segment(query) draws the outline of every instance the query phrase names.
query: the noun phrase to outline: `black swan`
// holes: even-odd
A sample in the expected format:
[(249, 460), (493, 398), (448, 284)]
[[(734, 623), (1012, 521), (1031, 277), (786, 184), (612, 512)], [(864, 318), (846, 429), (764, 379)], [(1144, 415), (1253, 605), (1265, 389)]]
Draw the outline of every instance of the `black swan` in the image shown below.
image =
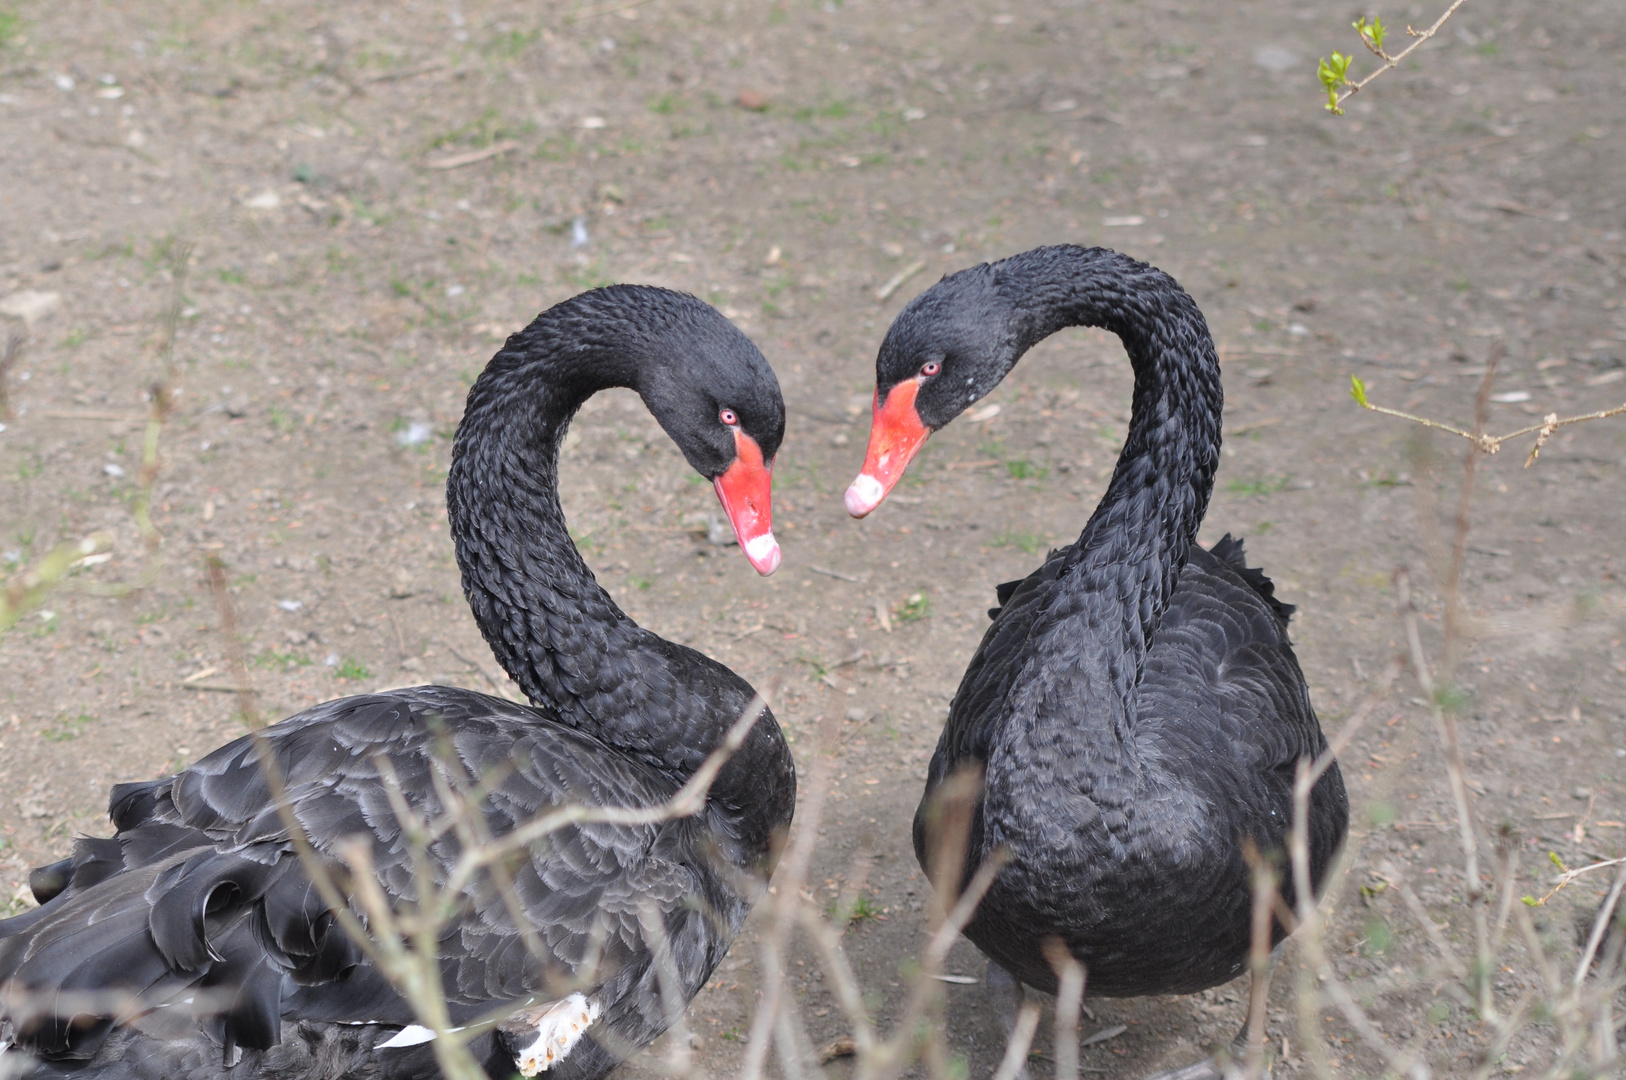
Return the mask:
[[(700, 475), (713, 480), (748, 558), (765, 575), (780, 562), (771, 530), (770, 468), (784, 431), (784, 406), (774, 374), (753, 344), (711, 307), (684, 293), (618, 285), (585, 293), (551, 308), (506, 342), (470, 390), (447, 483), (448, 512), (465, 591), (482, 634), (534, 707), (452, 687), (426, 686), (330, 701), (264, 730), (298, 820), (321, 855), (359, 834), (370, 846), (378, 883), (394, 901), (415, 894), (411, 855), (388, 797), (391, 786), (431, 819), (440, 813), (436, 770), (490, 785), (481, 805), (486, 828), (499, 836), (561, 804), (654, 808), (672, 797), (755, 701), (751, 686), (718, 662), (639, 627), (603, 591), (571, 542), (556, 492), (557, 453), (568, 422), (589, 395), (609, 387), (633, 387)], [(113, 1078), (439, 1077), (431, 1033), (333, 920), (297, 859), (251, 737), (243, 737), (164, 780), (115, 786), (110, 807), (115, 837), (78, 840), (72, 857), (34, 874), (40, 908), (0, 924), (5, 1042), (38, 1058), (31, 1075)], [(554, 833), (512, 863), (505, 896), (488, 876), (474, 885), (438, 943), (451, 1024), (510, 1013), (467, 1045), (492, 1077), (600, 1078), (670, 1024), (664, 993), (693, 997), (723, 956), (764, 882), (796, 797), (793, 757), (766, 708), (716, 778), (701, 814), (642, 827), (587, 824)], [(429, 873), (443, 875), (461, 850), (453, 833), (429, 845)], [(76, 992), (126, 995), (119, 1008), (53, 1005)], [(661, 925), (671, 964), (655, 964), (641, 918)], [(199, 1004), (212, 989), (220, 1008), (206, 1013)]]
[[(1228, 981), (1244, 972), (1251, 942), (1249, 844), (1268, 856), (1285, 850), (1295, 767), (1327, 748), (1286, 632), (1291, 608), (1275, 598), (1270, 580), (1244, 564), (1241, 542), (1225, 537), (1210, 552), (1195, 544), (1218, 467), (1223, 399), (1218, 361), (1204, 318), (1191, 297), (1166, 273), (1108, 250), (1053, 245), (950, 275), (905, 306), (879, 348), (874, 418), (866, 462), (845, 497), (849, 512), (861, 517), (879, 505), (925, 439), (999, 384), (1029, 347), (1066, 326), (1102, 326), (1121, 337), (1135, 372), (1132, 419), (1108, 489), (1075, 543), (1054, 552), (1027, 579), (998, 587), (999, 606), (951, 704), (913, 825), (916, 854), (928, 872), (942, 832), (933, 797), (951, 774), (971, 768), (983, 773), (961, 880), (935, 883), (954, 892), (996, 848), (1009, 856), (964, 932), (990, 959), (990, 984), (1019, 998), (1022, 984), (1053, 992), (1058, 980), (1043, 943), (1058, 938), (1085, 968), (1088, 993), (1112, 997), (1193, 992)], [(1335, 764), (1312, 790), (1309, 827), (1311, 877), (1317, 888), (1347, 828), (1347, 797)]]

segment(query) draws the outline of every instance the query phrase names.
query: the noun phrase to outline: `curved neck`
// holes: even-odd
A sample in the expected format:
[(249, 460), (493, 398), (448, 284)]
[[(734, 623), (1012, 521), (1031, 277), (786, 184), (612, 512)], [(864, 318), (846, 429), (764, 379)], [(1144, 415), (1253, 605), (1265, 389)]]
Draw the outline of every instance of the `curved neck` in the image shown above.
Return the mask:
[[(1069, 555), (1072, 563), (1062, 586), (1068, 613), (1092, 626), (1089, 656), (1080, 674), (1093, 684), (1105, 679), (1110, 684), (1111, 697), (1129, 702), (1146, 652), (1207, 509), (1218, 461), (1223, 400), (1218, 359), (1205, 320), (1192, 298), (1167, 274), (1116, 253), (1090, 248), (1046, 248), (996, 264), (997, 279), (1014, 304), (1018, 354), (1065, 326), (1096, 326), (1112, 331), (1122, 339), (1136, 376), (1128, 435), (1105, 494)], [(1109, 685), (1091, 685), (1088, 689), (1097, 701), (1109, 692)]]
[[(642, 389), (647, 367), (693, 343), (680, 319), (660, 324), (614, 307), (611, 298), (586, 294), (544, 313), (500, 350), (470, 390), (447, 481), (448, 515), (465, 592), (477, 624), (501, 665), (536, 705), (553, 707), (561, 719), (675, 777), (685, 777), (697, 768), (754, 696), (751, 687), (726, 667), (641, 628), (619, 608), (594, 578), (570, 537), (557, 494), (558, 454), (569, 420), (590, 395), (609, 386)], [(758, 732), (779, 732), (770, 716), (731, 763), (714, 791), (724, 789), (729, 771), (750, 761)]]
[[(558, 454), (569, 420), (590, 395), (608, 387), (637, 388), (665, 424), (684, 420), (670, 405), (673, 357), (696, 364), (740, 336), (721, 316), (690, 296), (647, 287), (616, 286), (579, 295), (543, 313), (499, 351), (470, 390), (447, 479), (447, 508), (463, 585), (477, 625), (503, 667), (536, 705), (680, 784), (699, 768), (754, 699), (752, 687), (723, 665), (636, 626), (600, 587), (570, 538), (556, 492)], [(742, 745), (719, 772), (707, 800), (713, 835), (735, 866), (762, 868), (774, 834), (788, 824), (794, 801), (794, 769), (781, 729), (765, 709)]]
[(603, 388), (634, 385), (637, 370), (633, 358), (607, 347), (573, 349), (550, 333), (545, 314), (499, 352), (471, 389), (456, 439), (447, 484), (448, 515), (464, 588), (476, 621), (502, 667), (533, 702), (550, 704), (578, 724), (593, 713), (604, 664), (637, 648), (638, 629), (599, 585), (570, 538), (557, 493), (557, 458), (568, 422), (588, 396)]

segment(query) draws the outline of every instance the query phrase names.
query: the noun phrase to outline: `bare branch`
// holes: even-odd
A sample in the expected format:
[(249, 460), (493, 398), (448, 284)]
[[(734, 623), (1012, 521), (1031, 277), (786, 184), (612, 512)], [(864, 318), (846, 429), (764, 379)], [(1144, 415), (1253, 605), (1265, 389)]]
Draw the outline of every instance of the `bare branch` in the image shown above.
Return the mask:
[(1623, 889), (1626, 885), (1626, 865), (1623, 865), (1596, 917), (1584, 951), (1578, 962), (1572, 985), (1579, 988), (1582, 984), (1614, 915), (1615, 910)]
[(1082, 1005), (1085, 986), (1085, 972), (1083, 966), (1068, 951), (1058, 938), (1049, 938), (1044, 943), (1045, 956), (1057, 974), (1058, 986), (1056, 997), (1054, 1048), (1056, 1057), (1055, 1080), (1077, 1080), (1079, 1073), (1078, 1021)]
[(1537, 433), (1537, 438), (1525, 462), (1525, 468), (1533, 463), (1551, 435), (1560, 428), (1579, 423), (1612, 418), (1626, 413), (1626, 403), (1616, 407), (1595, 412), (1561, 419), (1556, 413), (1548, 413), (1539, 424), (1531, 425), (1500, 435), (1488, 435), (1478, 428), (1469, 431), (1450, 424), (1375, 404), (1366, 398), (1364, 383), (1359, 378), (1352, 378), (1352, 395), (1360, 406), (1371, 411), (1398, 418), (1467, 439), (1480, 452), (1490, 455), (1498, 453), (1504, 443), (1527, 434)]

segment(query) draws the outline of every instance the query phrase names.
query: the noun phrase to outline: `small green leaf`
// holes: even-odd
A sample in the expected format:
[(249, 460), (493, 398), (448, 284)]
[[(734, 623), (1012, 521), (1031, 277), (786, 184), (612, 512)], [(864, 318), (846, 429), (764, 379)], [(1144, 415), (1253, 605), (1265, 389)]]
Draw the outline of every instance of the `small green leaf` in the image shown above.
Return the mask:
[(1533, 907), (1540, 906), (1540, 901), (1528, 895), (1521, 898), (1521, 899), (1524, 904), (1529, 907)]
[[(1317, 75), (1323, 86), (1330, 90), (1336, 89), (1340, 80), (1333, 66), (1327, 58), (1322, 58), (1319, 62)], [(1334, 58), (1339, 54), (1334, 53)]]
[(1323, 58), (1320, 62), (1318, 68), (1318, 76), (1323, 85), (1331, 89), (1344, 85), (1347, 81), (1347, 72), (1353, 57), (1334, 51), (1329, 58)]
[(1363, 380), (1358, 377), (1351, 375), (1351, 395), (1354, 401), (1363, 408), (1370, 408), (1366, 394), (1366, 389)]
[(1369, 25), (1364, 16), (1355, 21), (1352, 25), (1368, 45), (1375, 50), (1381, 51), (1386, 34), (1386, 30), (1381, 22), (1381, 18), (1374, 16), (1372, 21)]
[(1567, 867), (1560, 857), (1555, 852), (1549, 851), (1549, 857), (1553, 864), (1563, 871), (1567, 872)]

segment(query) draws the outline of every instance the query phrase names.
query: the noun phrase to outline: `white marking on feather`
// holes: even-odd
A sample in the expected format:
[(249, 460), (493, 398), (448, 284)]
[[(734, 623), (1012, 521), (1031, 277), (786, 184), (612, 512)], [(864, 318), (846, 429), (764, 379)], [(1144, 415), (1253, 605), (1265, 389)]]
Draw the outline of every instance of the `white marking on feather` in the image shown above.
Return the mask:
[(431, 1041), (437, 1037), (432, 1029), (419, 1025), (413, 1024), (404, 1027), (386, 1042), (376, 1044), (375, 1049), (401, 1048), (417, 1045)]
[(537, 1034), (535, 1041), (521, 1049), (517, 1056), (517, 1063), (522, 1076), (531, 1077), (547, 1070), (564, 1060), (602, 1011), (600, 1005), (578, 992), (534, 1012), (528, 1011), (524, 1014), (529, 1021), (533, 1016)]

